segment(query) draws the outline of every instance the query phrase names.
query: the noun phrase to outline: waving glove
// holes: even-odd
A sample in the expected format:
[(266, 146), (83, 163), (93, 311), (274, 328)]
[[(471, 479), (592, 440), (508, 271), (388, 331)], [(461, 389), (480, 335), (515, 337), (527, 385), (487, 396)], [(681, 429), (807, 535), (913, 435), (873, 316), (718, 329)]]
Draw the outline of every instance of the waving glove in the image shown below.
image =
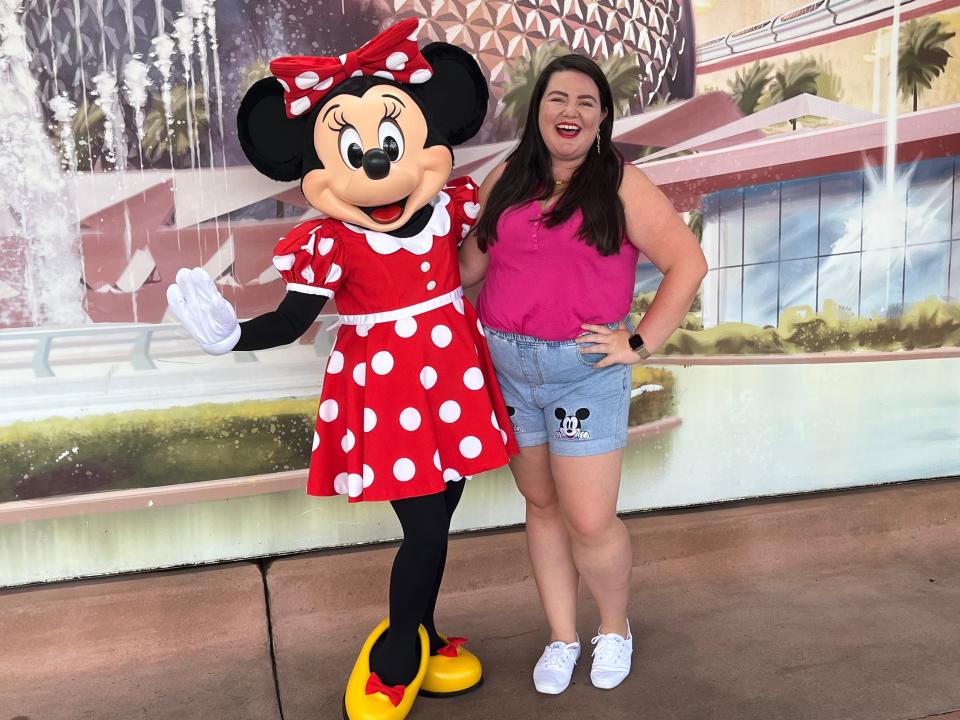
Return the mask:
[(172, 312), (188, 332), (200, 345), (205, 352), (212, 355), (222, 355), (232, 350), (238, 343), (241, 333), (235, 310), (221, 294), (208, 274), (201, 268), (188, 269), (183, 268), (178, 271), (175, 284), (169, 286), (167, 290), (167, 298)]

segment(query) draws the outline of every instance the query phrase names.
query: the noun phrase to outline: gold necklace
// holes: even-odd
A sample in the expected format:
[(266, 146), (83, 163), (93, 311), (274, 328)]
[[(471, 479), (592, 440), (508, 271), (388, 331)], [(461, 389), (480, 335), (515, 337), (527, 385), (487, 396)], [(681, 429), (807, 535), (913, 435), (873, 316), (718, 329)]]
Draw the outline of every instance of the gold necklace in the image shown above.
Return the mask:
[(555, 179), (555, 187), (561, 187), (566, 184), (569, 183), (569, 179), (559, 180), (561, 179)]

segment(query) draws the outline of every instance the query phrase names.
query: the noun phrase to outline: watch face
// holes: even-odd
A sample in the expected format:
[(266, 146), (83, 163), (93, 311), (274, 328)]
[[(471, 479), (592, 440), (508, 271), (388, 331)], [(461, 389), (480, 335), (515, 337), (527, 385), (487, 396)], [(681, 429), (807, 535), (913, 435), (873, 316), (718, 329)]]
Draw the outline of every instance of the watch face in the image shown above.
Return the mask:
[(639, 334), (635, 334), (629, 337), (629, 342), (630, 348), (635, 351), (644, 346), (644, 342), (642, 338)]

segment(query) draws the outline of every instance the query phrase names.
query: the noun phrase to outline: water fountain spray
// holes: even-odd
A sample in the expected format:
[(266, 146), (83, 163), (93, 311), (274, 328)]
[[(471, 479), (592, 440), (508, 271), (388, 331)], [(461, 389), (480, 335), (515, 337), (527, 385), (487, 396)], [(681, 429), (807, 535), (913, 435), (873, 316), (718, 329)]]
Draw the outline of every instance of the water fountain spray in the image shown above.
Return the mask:
[(104, 113), (104, 147), (105, 157), (108, 162), (121, 169), (126, 167), (125, 125), (118, 95), (116, 78), (113, 72), (104, 70), (92, 78), (95, 86), (96, 103)]
[(15, 316), (24, 311), (32, 324), (72, 325), (90, 322), (83, 307), (82, 267), (79, 246), (79, 225), (72, 197), (44, 127), (38, 95), (38, 84), (30, 69), (30, 56), (26, 46), (24, 32), (17, 15), (21, 8), (19, 0), (0, 0), (0, 82), (4, 87), (4, 102), (0, 103), (0, 207), (7, 207), (4, 236), (0, 241), (9, 243), (9, 257), (3, 269), (17, 274), (8, 277), (18, 284), (19, 308), (16, 297), (6, 306), (14, 308), (0, 316), (0, 326), (21, 322), (27, 318)]
[(142, 146), (144, 131), (144, 110), (147, 99), (147, 88), (151, 85), (147, 76), (150, 68), (140, 60), (140, 54), (135, 54), (124, 67), (124, 93), (128, 104), (134, 109), (141, 169), (143, 165), (142, 152)]
[(223, 166), (226, 167), (224, 125), (223, 124), (223, 108), (219, 51), (219, 45), (216, 26), (216, 10), (214, 0), (208, 0), (205, 4), (207, 26), (209, 31), (214, 65), (214, 75), (217, 103), (217, 112), (221, 145), (221, 151)]
[(76, 105), (69, 99), (65, 93), (61, 93), (47, 101), (48, 105), (53, 113), (54, 119), (58, 126), (62, 159), (62, 164), (72, 173), (77, 172), (77, 161), (72, 124), (77, 111)]
[[(201, 88), (203, 99), (203, 104), (207, 119), (208, 147), (210, 158), (210, 166), (212, 169), (214, 163), (213, 156), (213, 149), (212, 132), (209, 121), (211, 116), (208, 97), (210, 82), (207, 58), (207, 49), (205, 19), (206, 15), (206, 0), (184, 0), (183, 4), (185, 13), (190, 17), (193, 23), (193, 34), (196, 47), (201, 76)], [(198, 146), (198, 161), (199, 159), (199, 144)], [(197, 127), (199, 133), (199, 121)]]
[(892, 200), (896, 182), (896, 163), (898, 88), (899, 43), (900, 27), (900, 0), (894, 0), (890, 42), (890, 62), (888, 80), (888, 95), (885, 152), (884, 158), (885, 168), (884, 181), (886, 190)]
[(189, 143), (190, 163), (192, 168), (196, 166), (194, 154), (195, 136), (192, 115), (192, 105), (194, 96), (192, 67), (193, 41), (193, 22), (189, 16), (184, 15), (177, 18), (174, 22), (174, 29), (178, 47), (183, 60), (185, 89), (187, 95), (186, 102), (186, 120)]
[(164, 112), (168, 144), (168, 150), (171, 170), (174, 166), (173, 147), (173, 140), (174, 134), (173, 129), (174, 121), (172, 103), (172, 96), (170, 80), (172, 64), (172, 58), (175, 47), (174, 41), (166, 33), (162, 33), (152, 40), (154, 62), (161, 76), (161, 96)]

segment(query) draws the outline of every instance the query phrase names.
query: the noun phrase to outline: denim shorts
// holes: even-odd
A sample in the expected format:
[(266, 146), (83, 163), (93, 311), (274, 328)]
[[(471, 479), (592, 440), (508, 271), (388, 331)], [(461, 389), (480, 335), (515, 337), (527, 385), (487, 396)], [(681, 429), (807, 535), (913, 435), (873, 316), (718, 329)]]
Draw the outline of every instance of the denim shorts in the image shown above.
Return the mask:
[[(599, 369), (592, 366), (606, 356), (601, 353), (589, 353), (590, 344), (580, 345), (573, 341), (548, 341), (528, 336), (504, 332), (484, 326), (489, 350), (518, 444), (524, 448), (548, 443), (550, 453), (566, 456), (588, 456), (601, 454), (626, 447), (627, 423), (631, 391), (630, 366), (619, 364)], [(607, 326), (615, 330), (616, 323)]]

